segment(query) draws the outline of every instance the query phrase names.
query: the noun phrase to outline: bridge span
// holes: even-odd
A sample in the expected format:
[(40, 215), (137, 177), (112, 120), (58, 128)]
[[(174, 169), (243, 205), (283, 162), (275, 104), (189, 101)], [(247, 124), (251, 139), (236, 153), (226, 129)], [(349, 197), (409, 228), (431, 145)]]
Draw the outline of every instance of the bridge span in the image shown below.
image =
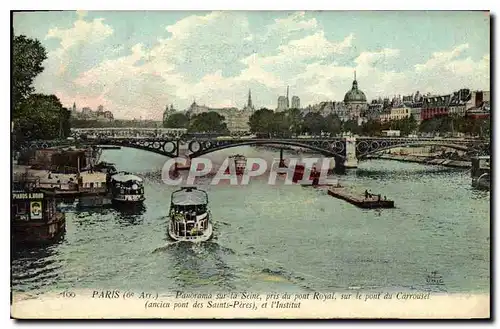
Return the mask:
[(453, 138), (421, 138), (399, 137), (333, 137), (323, 138), (319, 137), (307, 138), (237, 138), (233, 137), (219, 138), (208, 138), (186, 137), (182, 135), (178, 137), (93, 137), (80, 135), (72, 140), (58, 141), (34, 141), (25, 146), (31, 148), (44, 148), (53, 146), (77, 144), (86, 145), (110, 145), (140, 149), (171, 157), (187, 156), (191, 159), (224, 149), (249, 145), (260, 145), (293, 146), (309, 149), (331, 158), (335, 159), (336, 166), (343, 166), (347, 168), (354, 168), (358, 166), (358, 161), (366, 158), (372, 154), (399, 147), (412, 146), (441, 146), (465, 152), (471, 155), (481, 155), (490, 154), (490, 144), (488, 140)]
[(167, 138), (179, 138), (187, 132), (187, 129), (183, 128), (165, 128), (157, 127), (153, 128), (133, 127), (106, 127), (104, 128), (71, 128), (71, 136), (78, 139), (84, 136), (91, 138)]

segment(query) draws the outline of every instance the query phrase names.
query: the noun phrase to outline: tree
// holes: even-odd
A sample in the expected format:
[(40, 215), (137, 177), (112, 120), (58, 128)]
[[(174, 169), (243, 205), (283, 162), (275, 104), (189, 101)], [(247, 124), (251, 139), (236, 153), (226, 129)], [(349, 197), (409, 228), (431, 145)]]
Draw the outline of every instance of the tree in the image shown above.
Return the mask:
[(326, 131), (331, 134), (334, 135), (341, 133), (342, 126), (342, 122), (338, 116), (339, 115), (334, 114), (330, 113), (332, 114), (327, 115), (325, 119), (325, 121)]
[(163, 126), (166, 128), (188, 128), (189, 124), (189, 119), (186, 114), (182, 113), (178, 112), (180, 113), (175, 113), (171, 115), (163, 122)]
[(14, 106), (13, 118), (17, 118), (23, 115), (20, 111), (22, 102), (28, 98), (30, 94), (34, 92), (34, 88), (32, 85), (35, 77), (43, 71), (42, 63), (47, 57), (46, 51), (39, 41), (27, 38), (28, 37), (22, 35), (20, 36), (15, 36), (13, 42), (12, 75), (12, 99)]
[(291, 124), (290, 126), (289, 118), (286, 112), (275, 112), (277, 113), (273, 113), (272, 118), (269, 125), (270, 131), (271, 134), (275, 136), (284, 137), (290, 137), (291, 133), (290, 130)]
[(370, 119), (364, 123), (361, 128), (362, 134), (368, 136), (377, 136), (381, 134), (382, 128), (383, 125), (377, 120), (374, 120)]
[(250, 117), (248, 123), (250, 127), (250, 132), (258, 134), (268, 134), (272, 133), (274, 117), (274, 112), (266, 108), (261, 108), (253, 113)]
[(12, 118), (14, 127), (14, 135), (17, 141), (40, 139), (53, 139), (66, 137), (70, 135), (70, 120), (71, 112), (63, 107), (59, 99), (54, 95), (33, 94), (34, 90), (33, 84), (34, 78), (44, 70), (42, 63), (48, 57), (45, 49), (38, 40), (22, 36), (14, 36), (13, 43), (12, 74), (12, 90), (13, 112)]
[(344, 122), (343, 121), (343, 125), (342, 130), (345, 132), (350, 132), (353, 134), (360, 134), (361, 132), (361, 128), (358, 124), (358, 121), (355, 119), (351, 119)]
[(212, 111), (208, 112), (201, 113), (192, 117), (189, 125), (188, 132), (196, 132), (215, 133), (219, 133), (228, 134), (229, 131), (225, 122), (224, 123), (225, 117), (215, 112)]
[(303, 126), (303, 119), (304, 121), (303, 115), (300, 109), (294, 108), (293, 108), (287, 111), (288, 122), (290, 126), (289, 127), (290, 132), (293, 134), (299, 134), (302, 132)]
[(69, 109), (65, 108), (61, 108), (60, 111), (61, 111), (60, 116), (60, 126), (61, 130), (60, 133), (60, 137), (63, 138), (69, 137), (71, 134), (71, 112)]
[(315, 135), (320, 135), (322, 131), (323, 132), (327, 131), (328, 127), (324, 117), (320, 114), (315, 112), (308, 112), (304, 118), (304, 124), (303, 122), (304, 131), (310, 134)]
[(20, 104), (20, 110), (24, 115), (14, 118), (14, 126), (16, 141), (31, 140), (43, 140), (56, 139), (61, 137), (65, 137), (69, 135), (69, 111), (64, 109), (58, 98), (54, 95), (33, 94)]
[(427, 133), (436, 132), (439, 125), (440, 124), (437, 118), (433, 118), (431, 119), (427, 119), (422, 121), (419, 127), (419, 131), (425, 133)]
[(406, 136), (416, 131), (417, 127), (417, 122), (413, 115), (410, 115), (410, 117), (406, 117), (398, 120), (394, 120), (390, 123), (393, 129), (400, 130), (401, 135)]

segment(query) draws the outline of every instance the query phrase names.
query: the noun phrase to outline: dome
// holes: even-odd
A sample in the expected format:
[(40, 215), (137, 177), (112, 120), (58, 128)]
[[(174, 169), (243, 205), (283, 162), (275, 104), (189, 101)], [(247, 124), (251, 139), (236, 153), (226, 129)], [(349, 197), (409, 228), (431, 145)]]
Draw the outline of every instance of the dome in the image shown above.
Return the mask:
[(344, 100), (345, 103), (354, 102), (366, 102), (366, 98), (365, 93), (358, 89), (357, 81), (355, 80), (354, 79), (352, 89), (348, 91), (345, 95)]

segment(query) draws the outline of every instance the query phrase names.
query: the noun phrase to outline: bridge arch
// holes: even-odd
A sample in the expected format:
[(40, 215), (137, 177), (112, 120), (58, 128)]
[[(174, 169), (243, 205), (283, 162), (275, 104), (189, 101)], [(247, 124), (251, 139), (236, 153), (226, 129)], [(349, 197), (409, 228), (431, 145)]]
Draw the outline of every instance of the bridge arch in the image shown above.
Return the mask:
[(363, 149), (361, 142), (356, 146), (356, 155), (359, 160), (363, 159), (367, 156), (383, 151), (401, 147), (410, 147), (433, 146), (441, 146), (457, 150), (467, 152), (470, 148), (465, 145), (452, 144), (443, 142), (418, 141), (413, 142), (405, 142), (398, 144), (392, 144), (387, 146), (383, 146), (376, 148), (369, 148), (364, 152), (359, 149)]
[[(254, 140), (247, 140), (234, 142), (234, 141), (224, 143), (223, 140), (217, 142), (215, 146), (203, 149), (203, 148), (197, 151), (191, 151), (191, 144), (197, 142), (201, 145), (204, 141), (191, 141), (189, 145), (189, 151), (193, 152), (187, 156), (191, 159), (202, 156), (207, 154), (226, 149), (235, 147), (257, 145), (283, 145), (300, 147), (316, 151), (324, 156), (345, 158), (345, 154), (342, 153), (344, 147), (336, 149), (328, 150), (322, 147), (300, 142), (287, 140), (252, 139)], [(321, 142), (321, 141), (317, 144), (328, 143), (336, 143), (333, 141), (329, 141)]]
[[(105, 139), (103, 140), (86, 141), (85, 144), (96, 146), (101, 145), (117, 146), (136, 149), (142, 150), (166, 156), (172, 158), (178, 157), (177, 148), (177, 143), (169, 140), (165, 141), (146, 140), (130, 142), (126, 140), (121, 140)], [(166, 144), (172, 144), (172, 149), (168, 151), (165, 147)]]

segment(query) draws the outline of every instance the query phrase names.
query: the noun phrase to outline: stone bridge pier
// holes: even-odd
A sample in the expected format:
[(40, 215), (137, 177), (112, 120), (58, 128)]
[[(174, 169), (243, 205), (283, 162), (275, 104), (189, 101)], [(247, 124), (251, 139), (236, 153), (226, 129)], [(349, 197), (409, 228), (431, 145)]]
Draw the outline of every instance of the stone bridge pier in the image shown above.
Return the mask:
[(345, 157), (341, 156), (338, 156), (334, 158), (335, 161), (330, 161), (332, 167), (329, 169), (334, 169), (337, 171), (342, 171), (346, 169), (354, 169), (358, 167), (359, 161), (356, 154), (356, 137), (344, 137), (345, 153)]
[(358, 159), (356, 155), (356, 137), (347, 137), (346, 139), (345, 137), (346, 153), (346, 157), (344, 163), (344, 167), (347, 168), (357, 168), (358, 166)]
[(342, 172), (346, 169), (353, 169), (358, 167), (358, 163), (359, 161), (356, 154), (356, 137), (347, 137), (343, 139), (345, 150), (345, 156), (340, 155), (332, 158), (330, 158), (330, 171)]

